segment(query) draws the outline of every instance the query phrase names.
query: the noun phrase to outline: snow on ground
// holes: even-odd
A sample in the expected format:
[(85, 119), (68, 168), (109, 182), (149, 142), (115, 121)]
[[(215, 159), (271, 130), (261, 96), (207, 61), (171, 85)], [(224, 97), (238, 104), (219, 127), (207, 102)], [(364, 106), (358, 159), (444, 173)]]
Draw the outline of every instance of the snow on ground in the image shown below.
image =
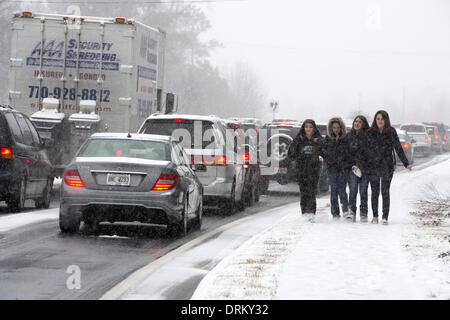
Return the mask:
[(416, 210), (415, 204), (416, 200), (430, 197), (426, 191), (432, 183), (445, 194), (450, 194), (450, 155), (443, 155), (435, 158), (431, 167), (422, 166), (417, 168), (412, 172), (402, 171), (395, 174), (391, 189), (391, 212), (388, 226), (359, 223), (335, 222), (330, 219), (328, 198), (321, 198), (318, 202), (318, 212), (315, 223), (310, 223), (299, 215), (297, 205), (283, 210), (291, 210), (278, 224), (253, 237), (221, 262), (203, 278), (192, 298), (197, 300), (206, 299), (434, 299), (450, 299), (450, 258), (441, 253), (450, 252), (448, 218), (440, 226), (439, 231), (424, 228), (410, 212)]
[(10, 214), (0, 217), (0, 232), (5, 232), (13, 229), (22, 227), (30, 224), (37, 223), (50, 220), (55, 220), (59, 218), (59, 208), (52, 208), (54, 209), (40, 210), (34, 211), (14, 214)]

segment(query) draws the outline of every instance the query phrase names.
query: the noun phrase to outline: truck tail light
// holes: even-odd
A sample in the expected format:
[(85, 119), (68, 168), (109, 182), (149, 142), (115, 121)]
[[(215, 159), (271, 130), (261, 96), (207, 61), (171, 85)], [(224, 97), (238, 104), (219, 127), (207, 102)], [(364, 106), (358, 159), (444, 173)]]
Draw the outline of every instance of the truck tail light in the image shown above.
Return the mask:
[(152, 189), (154, 191), (167, 191), (173, 189), (176, 185), (178, 181), (178, 176), (174, 174), (161, 174), (160, 176), (154, 185)]
[(429, 140), (426, 136), (425, 141), (426, 144), (427, 142), (428, 144)]
[(80, 188), (85, 188), (84, 183), (79, 174), (78, 170), (67, 170), (65, 171), (64, 172), (64, 181), (68, 186)]
[(439, 135), (435, 135), (435, 140), (439, 140)]
[(0, 158), (5, 159), (14, 159), (14, 154), (12, 149), (10, 148), (1, 148)]
[(126, 23), (126, 19), (124, 18), (123, 18), (117, 17), (119, 18), (115, 18), (115, 22), (118, 23)]
[(22, 17), (32, 17), (33, 16), (32, 13), (33, 12), (25, 11), (23, 12), (22, 13)]

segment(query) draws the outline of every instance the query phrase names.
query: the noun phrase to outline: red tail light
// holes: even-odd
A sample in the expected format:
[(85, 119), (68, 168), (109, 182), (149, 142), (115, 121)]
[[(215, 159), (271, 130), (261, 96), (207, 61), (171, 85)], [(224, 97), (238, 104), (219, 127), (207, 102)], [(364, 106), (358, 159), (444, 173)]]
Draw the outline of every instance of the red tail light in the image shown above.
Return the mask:
[(157, 181), (154, 185), (152, 189), (152, 190), (157, 191), (165, 191), (173, 189), (176, 185), (178, 181), (178, 176), (173, 174), (161, 174)]
[(14, 159), (14, 157), (13, 150), (10, 148), (1, 148), (0, 158), (7, 159)]
[(284, 125), (278, 125), (279, 128), (291, 128), (294, 126)]
[(405, 149), (406, 149), (410, 146), (408, 144), (404, 144), (403, 147)]
[(179, 123), (185, 122), (185, 120), (183, 119), (175, 119), (172, 121)]
[(227, 161), (226, 156), (217, 156), (217, 162), (216, 160), (215, 165), (220, 166), (225, 166), (227, 165)]
[(65, 171), (64, 172), (64, 182), (68, 185), (72, 187), (85, 188), (84, 183), (79, 174), (78, 170), (67, 170)]
[(425, 141), (426, 144), (427, 142), (428, 144), (429, 140), (426, 136)]
[(439, 135), (435, 135), (435, 139), (438, 140), (439, 139)]
[(245, 161), (248, 161), (250, 159), (250, 155), (247, 153), (246, 153), (242, 155), (242, 159)]
[(444, 136), (443, 139), (445, 141), (447, 141), (447, 136)]

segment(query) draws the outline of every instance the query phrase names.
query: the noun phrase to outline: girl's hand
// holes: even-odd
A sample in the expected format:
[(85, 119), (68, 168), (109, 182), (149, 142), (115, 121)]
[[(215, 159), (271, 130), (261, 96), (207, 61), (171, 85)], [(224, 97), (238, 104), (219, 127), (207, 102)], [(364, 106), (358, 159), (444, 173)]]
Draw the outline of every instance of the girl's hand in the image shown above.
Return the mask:
[(358, 170), (358, 167), (354, 165), (353, 167), (352, 165), (352, 170), (354, 171)]
[(408, 165), (407, 168), (410, 172), (412, 169), (412, 165)]

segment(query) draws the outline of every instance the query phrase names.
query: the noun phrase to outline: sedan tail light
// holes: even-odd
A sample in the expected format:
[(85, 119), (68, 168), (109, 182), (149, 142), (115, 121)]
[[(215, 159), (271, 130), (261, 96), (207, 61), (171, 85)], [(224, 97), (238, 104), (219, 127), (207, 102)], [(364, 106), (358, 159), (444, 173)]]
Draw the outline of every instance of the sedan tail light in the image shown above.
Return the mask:
[(160, 176), (154, 185), (152, 189), (154, 191), (165, 191), (173, 189), (176, 185), (178, 181), (178, 176), (174, 174), (161, 174)]
[(1, 148), (0, 158), (5, 159), (14, 159), (14, 154), (12, 149), (10, 148)]
[(78, 170), (67, 170), (65, 171), (64, 172), (64, 182), (69, 186), (73, 187), (84, 188), (84, 183), (79, 174)]
[(404, 149), (407, 149), (409, 146), (406, 142), (403, 146)]

